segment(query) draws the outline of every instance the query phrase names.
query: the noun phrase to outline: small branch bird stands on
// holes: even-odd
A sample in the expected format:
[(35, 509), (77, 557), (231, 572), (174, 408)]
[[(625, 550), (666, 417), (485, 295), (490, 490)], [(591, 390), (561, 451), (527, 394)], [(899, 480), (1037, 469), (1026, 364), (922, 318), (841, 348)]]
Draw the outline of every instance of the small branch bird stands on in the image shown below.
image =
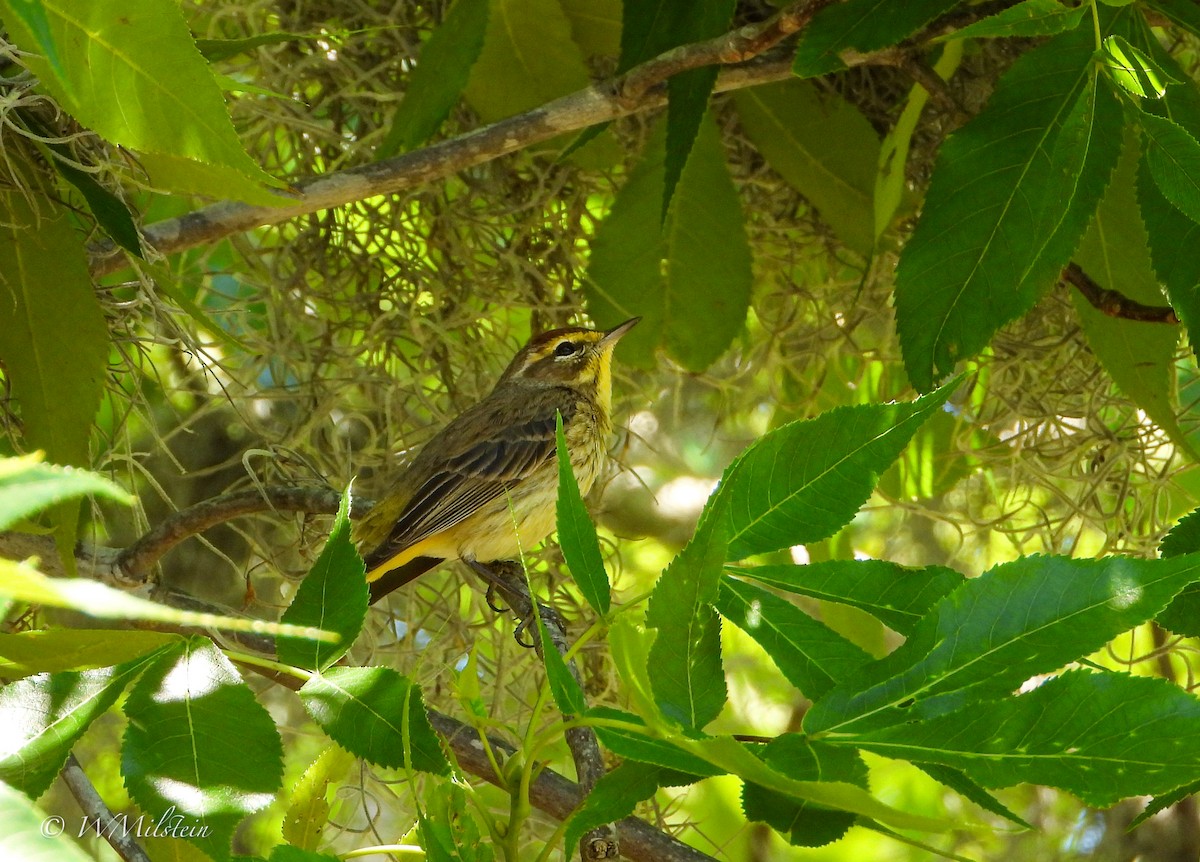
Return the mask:
[(555, 449), (556, 412), (561, 412), (570, 461), (582, 493), (587, 494), (603, 467), (611, 433), (611, 365), (614, 346), (641, 318), (633, 318), (606, 332), (577, 328), (556, 329), (536, 336), (516, 354), (489, 395), (457, 417), (426, 444), (379, 502), (355, 525), (355, 537), (364, 552), (372, 603), (445, 560), (460, 559), (473, 564), (515, 559), (522, 548), (530, 548), (554, 530), (558, 477)]

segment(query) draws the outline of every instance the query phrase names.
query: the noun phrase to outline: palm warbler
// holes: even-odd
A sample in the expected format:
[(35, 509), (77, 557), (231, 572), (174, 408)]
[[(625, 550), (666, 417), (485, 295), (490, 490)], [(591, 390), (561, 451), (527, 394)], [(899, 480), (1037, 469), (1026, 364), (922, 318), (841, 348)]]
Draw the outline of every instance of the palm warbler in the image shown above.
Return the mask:
[(356, 539), (363, 550), (373, 602), (445, 560), (460, 559), (482, 563), (511, 559), (547, 536), (554, 527), (558, 478), (555, 454), (556, 411), (561, 412), (571, 463), (581, 491), (586, 494), (602, 469), (611, 432), (611, 362), (615, 343), (641, 319), (636, 317), (606, 332), (577, 328), (556, 329), (536, 336), (515, 355), (490, 394), (456, 418), (426, 444), (379, 502), (355, 525)]

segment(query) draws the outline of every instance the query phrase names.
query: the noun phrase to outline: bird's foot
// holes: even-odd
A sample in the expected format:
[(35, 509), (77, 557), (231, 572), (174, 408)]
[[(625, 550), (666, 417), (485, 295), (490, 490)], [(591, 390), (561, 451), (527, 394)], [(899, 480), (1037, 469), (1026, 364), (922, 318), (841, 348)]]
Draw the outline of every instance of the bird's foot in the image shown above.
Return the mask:
[[(496, 561), (486, 564), (473, 560), (466, 560), (468, 566), (482, 578), (487, 585), (486, 601), (489, 607), (499, 614), (510, 610), (518, 617), (519, 622), (514, 632), (514, 638), (521, 647), (532, 648), (538, 646), (539, 641), (536, 635), (528, 638), (531, 629), (537, 629), (533, 622), (539, 616), (550, 629), (553, 637), (556, 632), (565, 632), (565, 623), (557, 611), (540, 603), (535, 604), (531, 597), (519, 565), (514, 561)], [(497, 593), (507, 603), (508, 608), (498, 607), (496, 600)]]

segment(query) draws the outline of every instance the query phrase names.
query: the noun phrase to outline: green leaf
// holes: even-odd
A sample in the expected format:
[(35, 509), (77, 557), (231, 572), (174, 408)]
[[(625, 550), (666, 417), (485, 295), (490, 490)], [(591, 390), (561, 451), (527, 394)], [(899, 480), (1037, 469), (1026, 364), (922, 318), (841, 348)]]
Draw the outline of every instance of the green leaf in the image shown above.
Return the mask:
[(619, 56), (620, 50), (622, 19), (624, 3), (619, 0), (560, 0), (564, 13), (570, 21), (573, 39), (587, 56)]
[(1104, 39), (1100, 53), (1102, 65), (1112, 80), (1127, 92), (1140, 98), (1161, 99), (1166, 93), (1168, 83), (1180, 83), (1172, 78), (1145, 53), (1131, 44), (1122, 36), (1114, 34)]
[(282, 623), (336, 632), (341, 637), (335, 643), (293, 638), (277, 639), (277, 648), (280, 661), (310, 670), (323, 669), (345, 655), (361, 632), (369, 603), (369, 590), (365, 577), (365, 566), (352, 541), (349, 514), (352, 496), (351, 486), (342, 495), (330, 534), (320, 555), (300, 585), (292, 602), (280, 619)]
[(660, 787), (690, 783), (697, 780), (697, 776), (687, 776), (650, 764), (629, 760), (603, 775), (571, 817), (566, 830), (564, 846), (570, 848), (576, 847), (581, 837), (595, 827), (618, 821), (632, 814), (638, 803), (651, 798)]
[(329, 823), (330, 806), (327, 800), (328, 790), (331, 784), (339, 784), (356, 761), (354, 757), (339, 746), (335, 744), (327, 747), (304, 771), (289, 796), (282, 824), (282, 837), (290, 844), (305, 850), (315, 850), (324, 836), (325, 830)]
[(1085, 27), (1054, 38), (1021, 57), (1002, 78), (986, 108), (944, 143), (926, 198), (922, 217), (902, 254), (896, 274), (896, 316), (906, 370), (917, 389), (928, 390), (939, 377), (950, 372), (957, 361), (981, 350), (999, 327), (1026, 312), (1055, 281), (1074, 250), (1102, 194), (1120, 151), (1122, 117), (1119, 104), (1106, 87), (1096, 87), (1092, 72), (1092, 35)]
[(417, 821), (425, 858), (429, 862), (492, 862), (495, 856), (493, 837), (487, 830), (491, 823), (476, 812), (477, 798), (472, 791), (471, 798), (461, 784), (450, 781), (436, 781), (431, 791), (424, 794), (425, 817), (418, 813)]
[(1181, 786), (1167, 793), (1155, 796), (1147, 802), (1145, 807), (1129, 824), (1127, 831), (1131, 832), (1144, 822), (1150, 819), (1160, 812), (1200, 792), (1200, 780)]
[(8, 13), (1, 17), (7, 20), (16, 19), (32, 38), (29, 49), (40, 49), (49, 67), (59, 83), (65, 86), (69, 85), (69, 79), (56, 45), (47, 14), (44, 0), (0, 0), (0, 9)]
[[(619, 55), (616, 74), (621, 75), (638, 65), (662, 53), (687, 41), (686, 36), (693, 26), (690, 20), (693, 5), (683, 0), (652, 0), (652, 2), (620, 2), (620, 20), (616, 22), (618, 26)], [(561, 159), (582, 148), (606, 131), (611, 123), (605, 122), (592, 125), (579, 134), (560, 156)], [(578, 33), (576, 8), (585, 0), (565, 0), (562, 5), (565, 13), (572, 19), (572, 31)], [(659, 190), (663, 203), (660, 210), (660, 221), (664, 221), (669, 209), (664, 178), (664, 188)], [(596, 8), (590, 0), (586, 0), (588, 8)], [(583, 42), (578, 40), (581, 47), (585, 47)]]
[(679, 36), (688, 26), (688, 14), (691, 4), (678, 0), (649, 0), (649, 2), (622, 2), (622, 24), (620, 36), (620, 56), (616, 73), (622, 74), (632, 68), (670, 49), (682, 44), (685, 40)]
[[(1192, 449), (1177, 419), (1177, 399), (1175, 389), (1175, 355), (1180, 333), (1176, 327), (1155, 323), (1138, 322), (1111, 317), (1094, 308), (1077, 290), (1071, 295), (1091, 349), (1121, 391), (1135, 403), (1185, 452)], [(1148, 306), (1162, 306), (1164, 298), (1151, 264), (1147, 232), (1139, 213), (1136, 192), (1136, 174), (1139, 155), (1136, 134), (1126, 136), (1125, 152), (1089, 228), (1075, 255), (1075, 260), (1101, 286)]]
[(611, 605), (611, 589), (600, 548), (595, 526), (586, 508), (570, 463), (570, 458), (564, 434), (561, 414), (556, 414), (556, 441), (558, 464), (558, 492), (556, 504), (556, 515), (558, 539), (564, 558), (580, 591), (596, 613), (601, 616), (607, 615)]
[[(818, 847), (840, 839), (857, 819), (855, 815), (832, 810), (792, 798), (748, 782), (744, 787), (742, 797), (743, 810), (748, 820), (766, 822), (794, 846)], [(807, 781), (841, 781), (868, 790), (868, 769), (856, 751), (836, 748), (795, 733), (787, 733), (778, 737), (757, 752), (764, 762), (780, 773), (796, 780)]]
[(32, 604), (71, 609), (96, 618), (153, 620), (181, 626), (214, 627), (228, 630), (332, 640), (338, 636), (333, 633), (311, 628), (269, 622), (241, 617), (228, 617), (179, 609), (153, 602), (89, 579), (79, 578), (50, 578), (27, 564), (0, 558), (0, 597), (9, 597)]
[(0, 459), (0, 530), (8, 529), (19, 521), (65, 500), (94, 495), (131, 505), (135, 498), (110, 481), (96, 474), (68, 467), (62, 467), (42, 463), (38, 454), (21, 457)]
[[(929, 97), (928, 91), (918, 83), (912, 87), (901, 115), (880, 144), (878, 167), (873, 194), (874, 219), (873, 236), (876, 241), (892, 224), (908, 192), (906, 167), (912, 138)], [(951, 41), (944, 48), (942, 54), (933, 67), (935, 73), (944, 80), (949, 80), (961, 61), (963, 50), (963, 41)]]
[(819, 92), (813, 84), (797, 79), (740, 90), (734, 96), (740, 120), (747, 135), (771, 166), (792, 186), (801, 192), (847, 246), (867, 256), (875, 245), (873, 198), (881, 144), (872, 126), (854, 106), (834, 94)]
[(649, 651), (658, 634), (655, 629), (641, 629), (629, 620), (629, 615), (617, 615), (613, 619), (608, 632), (608, 646), (611, 651), (613, 663), (620, 677), (630, 705), (646, 721), (659, 725), (666, 724), (658, 708), (651, 688), (649, 666)]
[(298, 692), (306, 709), (331, 738), (345, 749), (375, 765), (393, 768), (408, 768), (444, 775), (449, 774), (450, 766), (426, 714), (419, 688), (407, 678), (388, 667), (335, 667), (311, 678)]
[(1036, 828), (1010, 810), (964, 773), (959, 770), (939, 764), (920, 762), (913, 762), (916, 766), (933, 778), (986, 810), (1005, 818), (1027, 830)]
[(100, 227), (120, 246), (136, 257), (144, 259), (140, 237), (131, 211), (122, 199), (99, 183), (91, 174), (75, 167), (77, 157), (67, 146), (48, 140), (55, 137), (51, 130), (35, 115), (29, 112), (20, 112), (18, 120), (43, 140), (37, 142), (49, 162), (62, 178), (75, 187), (84, 199)]
[(838, 55), (845, 51), (871, 52), (898, 43), (958, 4), (961, 0), (907, 0), (899, 4), (886, 0), (848, 0), (825, 7), (802, 32), (793, 64), (793, 72), (800, 77), (814, 77), (844, 69), (845, 65)]
[[(804, 718), (807, 732), (868, 730), (960, 708), (967, 702), (1007, 694), (1036, 674), (1050, 672), (1097, 649), (1121, 633), (1153, 617), (1186, 585), (1200, 578), (1200, 558), (1189, 556), (1164, 561), (1114, 557), (1092, 560), (1032, 556), (999, 566), (965, 583), (938, 604), (902, 646), (817, 702)], [(944, 762), (932, 757), (916, 757), (922, 760)]]
[(284, 192), (276, 193), (263, 187), (238, 170), (222, 165), (205, 163), (185, 157), (147, 152), (139, 152), (137, 161), (140, 168), (148, 175), (150, 184), (156, 189), (178, 194), (193, 194), (216, 200), (232, 198), (246, 203), (265, 206), (284, 206), (295, 201)]
[[(1000, 442), (991, 432), (971, 424), (968, 418), (949, 411), (936, 413), (919, 429), (897, 460), (880, 478), (876, 487), (878, 492), (886, 498), (910, 501), (929, 500), (949, 492), (965, 478), (978, 474), (983, 468), (982, 462), (974, 453), (975, 449), (984, 450)], [(966, 450), (961, 446), (965, 436)]]
[(92, 670), (132, 661), (165, 646), (180, 641), (180, 635), (148, 631), (56, 629), (29, 631), (11, 634), (0, 634), (0, 677), (13, 679), (39, 673)]
[(207, 638), (193, 637), (179, 648), (159, 657), (134, 686), (123, 708), (129, 721), (123, 737), (121, 771), (132, 799), (154, 820), (172, 808), (185, 815), (198, 827), (207, 827), (205, 835), (186, 836), (214, 858), (227, 858), (234, 829), (243, 818), (271, 803), (283, 777), (282, 745), (272, 717), (256, 699), (227, 658)]
[(486, 31), (482, 48), (471, 70), (465, 90), (466, 97), (483, 121), (489, 123), (530, 109), (587, 86), (589, 77), (582, 53), (571, 37), (570, 23), (557, 0), (490, 0)]
[(542, 656), (547, 675), (547, 680), (556, 704), (564, 716), (575, 716), (583, 713), (587, 706), (583, 691), (579, 682), (571, 673), (564, 658), (555, 647), (545, 623), (538, 619), (538, 627), (542, 649)]
[(1167, 534), (1162, 540), (1159, 550), (1162, 557), (1166, 558), (1179, 556), (1200, 550), (1200, 509), (1196, 509), (1181, 519)]
[(811, 700), (816, 700), (838, 682), (853, 677), (855, 671), (871, 661), (871, 656), (794, 605), (764, 590), (725, 576), (721, 581), (716, 607), (727, 620), (731, 621), (762, 646), (786, 678)]
[[(596, 723), (593, 728), (604, 747), (621, 757), (693, 776), (706, 777), (722, 774), (725, 770), (688, 751), (683, 750), (672, 741), (653, 736), (643, 722), (637, 716), (607, 707), (592, 707), (587, 714), (589, 718), (609, 723)], [(609, 726), (613, 722), (621, 722), (627, 726), (619, 727)]]
[(1031, 37), (1052, 35), (1073, 29), (1078, 26), (1090, 8), (1085, 4), (1071, 8), (1055, 0), (1024, 0), (1024, 1), (949, 34), (938, 37), (933, 41), (943, 41), (951, 39), (1011, 37)]
[(1152, 178), (1143, 155), (1137, 178), (1137, 190), (1139, 209), (1144, 219), (1154, 271), (1166, 290), (1171, 305), (1187, 331), (1193, 354), (1200, 355), (1200, 255), (1180, 253), (1181, 249), (1195, 248), (1200, 242), (1200, 225), (1182, 213), (1165, 198)]
[[(1161, 626), (1178, 635), (1193, 637), (1200, 636), (1200, 584), (1193, 583), (1180, 592), (1155, 619)], [(1186, 515), (1169, 531), (1160, 544), (1159, 553), (1165, 559), (1200, 551), (1200, 508)]]
[[(204, 58), (198, 53), (179, 5), (151, 0), (94, 0), (81, 4), (72, 0), (42, 0), (49, 19), (51, 36), (59, 48), (66, 73), (66, 84), (46, 74), (48, 63), (32, 56), (25, 61), (54, 97), (76, 119), (113, 143), (141, 151), (189, 158), (206, 164), (223, 165), (259, 182), (279, 185), (247, 155), (234, 129), (220, 91)], [(17, 44), (31, 44), (31, 33), (14, 19), (7, 21)], [(137, 111), (125, 109), (136, 104)]]
[(648, 664), (651, 687), (658, 707), (667, 718), (689, 729), (699, 730), (716, 718), (724, 706), (727, 696), (720, 642), (720, 618), (712, 606), (726, 553), (724, 517), (710, 519), (709, 526), (701, 525), (693, 538), (661, 575), (648, 601), (645, 625), (658, 631), (649, 651)]
[(233, 39), (196, 39), (195, 44), (201, 55), (210, 63), (222, 61), (243, 53), (247, 53), (261, 46), (294, 42), (313, 41), (319, 37), (313, 35), (281, 31), (258, 34), (246, 37)]
[(1194, 35), (1200, 35), (1200, 10), (1192, 0), (1150, 0), (1149, 5), (1163, 13), (1171, 20)]
[[(1200, 290), (1200, 258), (1194, 255), (1181, 254), (1179, 250), (1190, 248), (1200, 239), (1200, 226), (1181, 212), (1162, 195), (1150, 173), (1147, 154), (1144, 149), (1137, 180), (1138, 202), (1149, 235), (1152, 263), (1178, 317), (1187, 329), (1194, 354), (1200, 347)], [(1151, 55), (1158, 64), (1174, 77), (1184, 79), (1182, 84), (1171, 87), (1163, 100), (1140, 104), (1147, 112), (1168, 118), (1179, 125), (1194, 138), (1200, 135), (1200, 89), (1161, 46), (1149, 27), (1143, 26), (1133, 34), (1139, 45)]]
[[(89, 463), (88, 443), (92, 423), (100, 403), (108, 357), (108, 335), (104, 315), (92, 287), (81, 235), (74, 229), (69, 214), (46, 197), (36, 197), (38, 209), (35, 213), (26, 197), (18, 192), (0, 192), (0, 308), (4, 309), (5, 325), (0, 326), (0, 357), (13, 399), (20, 407), (26, 447), (44, 450), (51, 462), (82, 467)], [(74, 542), (80, 504), (71, 500), (56, 509), (55, 521), (59, 526), (59, 545), (66, 554)]]
[(936, 566), (917, 569), (881, 560), (830, 560), (801, 566), (777, 565), (750, 567), (732, 567), (727, 570), (740, 577), (751, 578), (774, 588), (822, 600), (846, 604), (867, 612), (900, 634), (910, 636), (923, 617), (943, 598), (963, 583), (964, 577), (952, 569)]
[(743, 327), (753, 281), (751, 257), (742, 218), (740, 199), (726, 168), (719, 134), (711, 117), (704, 122), (677, 187), (674, 205), (665, 225), (660, 225), (664, 145), (661, 131), (652, 138), (645, 155), (617, 196), (611, 211), (597, 229), (592, 244), (586, 291), (590, 316), (601, 326), (614, 325), (633, 316), (644, 317), (638, 327), (623, 338), (617, 349), (621, 360), (645, 369), (656, 365), (655, 350), (660, 346), (688, 370), (700, 372), (720, 356)]
[(129, 684), (147, 665), (149, 656), (119, 666), (79, 672), (70, 671), (32, 676), (9, 684), (0, 690), (0, 782), (7, 782), (35, 799), (48, 788), (61, 769), (71, 749), (95, 719), (107, 711), (113, 705)]
[(1168, 201), (1193, 221), (1200, 223), (1200, 145), (1194, 137), (1171, 120), (1143, 112), (1137, 115), (1146, 139), (1146, 164), (1159, 190)]
[(714, 66), (686, 71), (669, 79), (667, 83), (668, 103), (666, 150), (664, 162), (663, 195), (660, 216), (661, 222), (666, 222), (678, 184), (693, 148), (706, 114), (710, 97), (717, 78), (718, 69)]
[(4, 829), (0, 830), (0, 858), (19, 860), (26, 862), (92, 862), (93, 857), (67, 835), (47, 834), (47, 824), (55, 823), (27, 797), (12, 787), (0, 781), (0, 822), (4, 822)]
[(58, 159), (50, 159), (53, 166), (58, 173), (80, 192), (101, 229), (120, 247), (139, 259), (145, 259), (140, 236), (131, 211), (121, 198), (102, 186), (90, 175)]
[(826, 538), (850, 521), (869, 496), (879, 475), (891, 464), (924, 420), (943, 405), (960, 381), (954, 379), (940, 389), (913, 402), (840, 407), (812, 419), (789, 423), (763, 436), (729, 465), (701, 520), (702, 525), (721, 500), (727, 500), (730, 525), (728, 559), (733, 560)]
[[(431, 862), (457, 862), (460, 858), (457, 852), (458, 846), (451, 832), (450, 821), (428, 818), (418, 810), (417, 823), (421, 847), (425, 854), (425, 858)], [(435, 794), (434, 799), (439, 799)]]
[(404, 97), (394, 115), (390, 129), (376, 154), (377, 159), (387, 158), (399, 152), (406, 152), (422, 144), (432, 136), (448, 115), (467, 83), (471, 69), (481, 52), (488, 23), (488, 0), (456, 0), (445, 19), (424, 44), (408, 81)]
[(283, 845), (277, 845), (273, 847), (268, 862), (339, 862), (338, 857), (330, 854), (317, 853), (305, 849)]
[(798, 780), (783, 774), (762, 761), (746, 745), (731, 737), (711, 737), (703, 739), (679, 739), (680, 746), (716, 766), (749, 782), (808, 803), (861, 815), (899, 828), (929, 831), (943, 831), (952, 828), (952, 824), (942, 820), (900, 811), (874, 798), (863, 788), (845, 781), (818, 781)]
[[(716, 65), (684, 71), (667, 80), (668, 107), (664, 172), (664, 187), (660, 220), (666, 221), (677, 186), (699, 134), (718, 73)], [(676, 26), (665, 37), (676, 45), (697, 42), (719, 36), (729, 29), (736, 3), (732, 0), (704, 0), (698, 3), (693, 0), (667, 0), (663, 5), (673, 6)], [(660, 16), (655, 23), (661, 23), (666, 16)]]
[(986, 787), (997, 788), (1031, 782), (1067, 790), (1091, 806), (1106, 807), (1127, 797), (1163, 793), (1200, 778), (1200, 700), (1163, 680), (1107, 672), (1069, 671), (1024, 695), (985, 704), (976, 703), (954, 713), (917, 723), (908, 723), (866, 734), (829, 740), (887, 756), (932, 761), (962, 770)]
[[(28, 448), (44, 450), (52, 462), (77, 466), (88, 465), (91, 426), (101, 399), (108, 356), (107, 325), (92, 286), (81, 235), (73, 228), (69, 214), (50, 199), (30, 192), (37, 209), (31, 207), (30, 199), (19, 192), (0, 193), (0, 307), (5, 308), (5, 325), (0, 327), (0, 366), (4, 367), (12, 397), (20, 407), (24, 439)], [(71, 553), (78, 527), (79, 501), (71, 499), (55, 507), (50, 518), (56, 527), (56, 543), (69, 571), (75, 563)]]

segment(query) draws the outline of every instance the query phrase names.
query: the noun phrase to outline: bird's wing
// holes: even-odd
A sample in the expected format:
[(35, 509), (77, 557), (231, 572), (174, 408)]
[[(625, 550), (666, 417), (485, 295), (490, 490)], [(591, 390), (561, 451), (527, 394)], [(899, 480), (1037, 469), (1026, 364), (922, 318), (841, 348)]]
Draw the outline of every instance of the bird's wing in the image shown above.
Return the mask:
[[(566, 423), (574, 411), (574, 398), (533, 398), (522, 405), (524, 415), (499, 417), (489, 424), (480, 422), (478, 414), (466, 422), (455, 421), (443, 431), (448, 452), (440, 462), (419, 464), (425, 458), (419, 457), (411, 470), (430, 473), (415, 491), (385, 539), (366, 556), (368, 571), (416, 544), (460, 523), (472, 514), (516, 485), (555, 453), (555, 410), (561, 411)], [(485, 439), (470, 442), (481, 426), (490, 431)]]

